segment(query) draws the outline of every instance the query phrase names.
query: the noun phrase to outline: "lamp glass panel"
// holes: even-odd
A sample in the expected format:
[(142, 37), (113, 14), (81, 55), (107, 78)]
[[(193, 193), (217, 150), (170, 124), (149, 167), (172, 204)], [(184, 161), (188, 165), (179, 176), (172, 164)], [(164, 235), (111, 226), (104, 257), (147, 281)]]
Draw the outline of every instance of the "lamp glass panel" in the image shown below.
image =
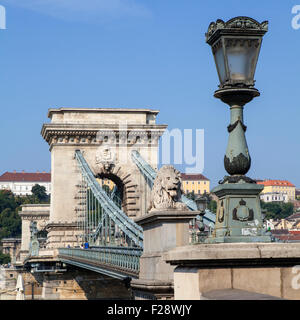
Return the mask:
[(215, 59), (217, 67), (219, 78), (220, 79), (220, 83), (224, 83), (226, 80), (226, 72), (225, 63), (225, 59), (222, 46), (220, 46), (215, 53)]
[(231, 45), (226, 47), (226, 52), (227, 56), (230, 79), (234, 81), (239, 81), (243, 82), (253, 80), (255, 69), (256, 58), (258, 49), (253, 44), (249, 46), (248, 41), (240, 41), (242, 42), (237, 41), (236, 45)]

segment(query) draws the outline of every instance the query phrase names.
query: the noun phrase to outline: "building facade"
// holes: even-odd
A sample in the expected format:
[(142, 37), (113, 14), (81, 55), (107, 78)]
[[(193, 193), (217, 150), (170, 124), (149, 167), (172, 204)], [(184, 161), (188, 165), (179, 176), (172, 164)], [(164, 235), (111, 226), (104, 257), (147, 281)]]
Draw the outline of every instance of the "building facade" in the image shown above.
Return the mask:
[[(271, 198), (272, 194), (273, 194), (274, 199), (276, 197), (275, 194), (280, 194), (283, 200), (281, 200), (286, 202), (290, 201), (294, 201), (296, 197), (296, 187), (291, 182), (284, 180), (266, 180), (262, 181), (257, 181), (257, 184), (261, 184), (264, 185), (264, 188), (260, 195), (264, 197), (265, 194), (269, 194)], [(272, 200), (275, 201), (277, 200)]]
[(264, 201), (265, 202), (288, 202), (289, 200), (287, 193), (283, 193), (275, 192), (274, 193), (270, 192), (271, 193), (264, 193), (260, 195), (260, 199)]
[(198, 195), (211, 192), (210, 191), (210, 180), (203, 175), (201, 174), (181, 174), (182, 182), (182, 186), (185, 194), (191, 193), (193, 192)]
[(23, 196), (30, 195), (32, 194), (31, 190), (34, 185), (38, 184), (45, 187), (47, 195), (51, 193), (51, 174), (44, 172), (29, 173), (25, 172), (19, 172), (13, 171), (15, 172), (6, 172), (0, 176), (0, 190), (9, 190), (16, 195)]

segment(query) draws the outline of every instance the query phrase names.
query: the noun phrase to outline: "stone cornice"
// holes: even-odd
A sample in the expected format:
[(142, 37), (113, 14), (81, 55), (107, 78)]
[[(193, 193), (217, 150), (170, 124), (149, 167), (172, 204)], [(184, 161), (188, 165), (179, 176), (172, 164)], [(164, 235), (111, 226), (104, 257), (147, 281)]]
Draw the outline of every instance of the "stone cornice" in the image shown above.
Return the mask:
[(164, 132), (168, 125), (129, 125), (124, 129), (118, 125), (88, 125), (76, 124), (72, 125), (68, 124), (44, 124), (42, 128), (41, 134), (46, 141), (51, 145), (58, 143), (77, 145), (78, 144), (96, 144), (98, 145), (102, 143), (101, 139), (97, 141), (96, 137), (114, 136), (118, 139), (117, 144), (132, 143), (132, 141), (126, 141), (127, 139), (140, 136), (142, 140), (146, 137), (155, 141), (149, 141), (149, 143), (155, 143)]
[(74, 108), (62, 107), (60, 108), (52, 108), (48, 109), (48, 118), (50, 118), (53, 113), (60, 113), (62, 114), (67, 112), (71, 113), (74, 112), (79, 113), (77, 112), (90, 113), (100, 112), (103, 113), (141, 113), (157, 115), (159, 112), (159, 110), (154, 110), (146, 108)]
[(50, 212), (37, 212), (39, 211), (31, 212), (24, 212), (20, 211), (19, 214), (21, 216), (22, 220), (49, 220), (49, 218)]
[(75, 229), (75, 231), (78, 227), (78, 224), (75, 222), (55, 222), (52, 221), (48, 222), (45, 228), (47, 230), (54, 228), (56, 229), (54, 230), (62, 229), (60, 230), (69, 229)]
[(159, 211), (157, 210), (142, 216), (136, 219), (135, 220), (136, 223), (142, 226), (145, 225), (153, 223), (162, 222), (162, 221), (166, 222), (177, 221), (175, 222), (182, 221), (188, 221), (196, 217), (199, 213), (199, 211), (185, 211), (170, 209), (171, 210)]
[(49, 207), (50, 209), (50, 204), (25, 204), (21, 205), (22, 209), (24, 206), (24, 208), (33, 207)]

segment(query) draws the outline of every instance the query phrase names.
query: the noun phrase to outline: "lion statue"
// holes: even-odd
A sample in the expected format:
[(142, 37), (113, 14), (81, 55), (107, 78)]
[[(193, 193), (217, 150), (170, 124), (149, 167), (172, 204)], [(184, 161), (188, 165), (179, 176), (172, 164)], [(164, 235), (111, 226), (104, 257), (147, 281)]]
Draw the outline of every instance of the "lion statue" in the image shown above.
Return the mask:
[(173, 166), (169, 165), (164, 165), (159, 171), (155, 179), (154, 184), (151, 195), (151, 201), (149, 211), (172, 210), (188, 210), (187, 206), (181, 202), (181, 196), (183, 192), (181, 184), (181, 177), (180, 172), (176, 170)]

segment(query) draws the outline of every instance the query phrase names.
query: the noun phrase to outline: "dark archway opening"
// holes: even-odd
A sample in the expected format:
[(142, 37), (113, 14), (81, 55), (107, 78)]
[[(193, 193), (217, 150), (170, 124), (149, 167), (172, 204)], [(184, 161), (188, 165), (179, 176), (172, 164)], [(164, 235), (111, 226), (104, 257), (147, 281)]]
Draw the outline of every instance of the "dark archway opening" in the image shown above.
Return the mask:
[(116, 196), (120, 199), (121, 203), (121, 206), (122, 210), (126, 212), (125, 203), (125, 199), (124, 195), (125, 191), (124, 184), (121, 179), (117, 176), (111, 173), (101, 173), (96, 175), (96, 178), (99, 179), (98, 181), (102, 187), (103, 188), (105, 188), (105, 186), (109, 188), (109, 193), (114, 192)]

